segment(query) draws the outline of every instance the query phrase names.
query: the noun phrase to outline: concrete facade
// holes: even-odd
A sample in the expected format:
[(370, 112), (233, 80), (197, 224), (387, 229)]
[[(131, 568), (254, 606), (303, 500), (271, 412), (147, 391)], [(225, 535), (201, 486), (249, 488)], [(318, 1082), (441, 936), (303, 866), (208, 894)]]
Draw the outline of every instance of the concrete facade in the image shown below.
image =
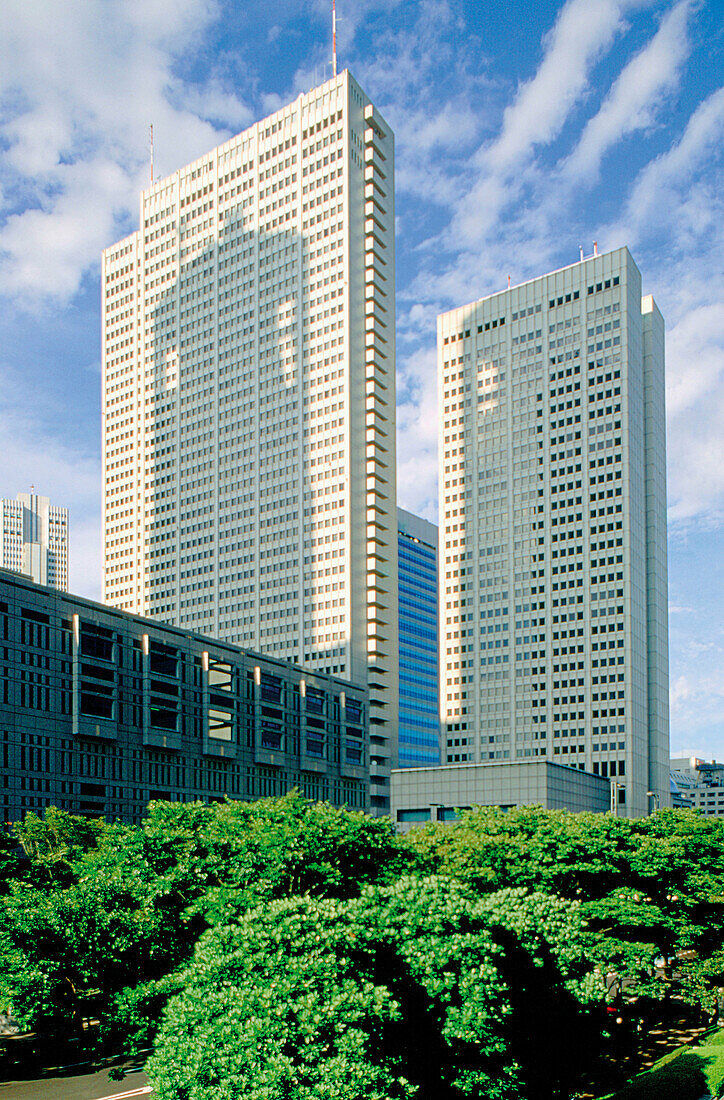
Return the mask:
[(505, 763), (452, 765), (394, 770), (392, 774), (392, 817), (403, 833), (413, 826), (431, 820), (450, 821), (456, 819), (459, 810), (478, 806), (496, 806), (507, 809), (529, 805), (539, 805), (549, 809), (566, 809), (573, 812), (607, 812), (611, 807), (610, 783), (602, 777), (544, 760)]
[(648, 790), (655, 791), (661, 805), (668, 805), (668, 653), (663, 319), (650, 296), (642, 299), (640, 274), (627, 248), (599, 255), (441, 315), (438, 320), (440, 435), (440, 582), (443, 745), (447, 763), (545, 758), (614, 779), (621, 811), (636, 817), (648, 813)]
[(18, 820), (28, 811), (40, 812), (50, 805), (74, 812), (137, 823), (150, 799), (192, 800), (250, 799), (281, 795), (296, 787), (307, 796), (362, 810), (369, 809), (368, 695), (366, 688), (176, 628), (43, 587), (0, 570), (0, 812), (4, 821)]
[(343, 72), (147, 190), (140, 197), (140, 230), (105, 251), (103, 258), (104, 496), (104, 601), (121, 608), (370, 686), (372, 806), (376, 813), (389, 809), (389, 771), (397, 753), (398, 674), (395, 377), (394, 135), (349, 72)]

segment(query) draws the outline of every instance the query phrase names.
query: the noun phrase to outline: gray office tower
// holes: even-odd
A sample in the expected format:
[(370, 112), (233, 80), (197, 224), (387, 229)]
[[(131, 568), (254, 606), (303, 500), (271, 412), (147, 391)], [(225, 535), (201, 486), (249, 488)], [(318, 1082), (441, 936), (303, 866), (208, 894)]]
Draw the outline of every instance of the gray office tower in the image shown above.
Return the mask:
[(440, 758), (439, 691), (437, 563), (438, 527), (398, 507), (399, 659), (400, 674), (398, 766), (402, 768), (439, 764)]
[(664, 371), (664, 322), (652, 298), (641, 296), (641, 276), (628, 250), (620, 247), (446, 313), (439, 318), (441, 592), (444, 742), (446, 763), (547, 758), (610, 778), (620, 812), (637, 817), (648, 812), (653, 791), (660, 805), (669, 805), (668, 657)]

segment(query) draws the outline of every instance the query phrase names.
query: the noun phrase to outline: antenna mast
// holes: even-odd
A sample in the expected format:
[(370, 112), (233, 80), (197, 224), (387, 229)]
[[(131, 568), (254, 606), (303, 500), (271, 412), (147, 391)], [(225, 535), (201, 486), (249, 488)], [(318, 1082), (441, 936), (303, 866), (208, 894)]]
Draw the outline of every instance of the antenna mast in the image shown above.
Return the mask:
[(150, 124), (149, 130), (150, 146), (150, 181), (153, 185), (154, 177), (154, 135), (153, 124)]
[(332, 0), (332, 36), (333, 58), (333, 76), (337, 77), (337, 59), (336, 36), (336, 0)]

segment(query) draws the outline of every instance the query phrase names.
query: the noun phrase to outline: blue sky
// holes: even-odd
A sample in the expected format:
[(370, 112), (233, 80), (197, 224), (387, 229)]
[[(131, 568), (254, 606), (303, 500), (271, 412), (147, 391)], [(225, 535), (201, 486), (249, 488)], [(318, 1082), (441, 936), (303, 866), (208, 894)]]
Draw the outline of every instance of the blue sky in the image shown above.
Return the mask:
[[(724, 33), (721, 4), (710, 0), (580, 0), (494, 3), (482, 0), (338, 0), (339, 63), (351, 69), (395, 129), (397, 144), (399, 502), (435, 519), (437, 455), (435, 323), (436, 312), (568, 263), (597, 239), (600, 251), (628, 244), (667, 321), (672, 749), (724, 757), (724, 597), (721, 540), (724, 498), (724, 193), (722, 186)], [(330, 4), (325, 0), (52, 0), (3, 0), (0, 20), (0, 495), (14, 495), (31, 484), (71, 510), (71, 590), (94, 597), (100, 593), (100, 469), (99, 260), (101, 249), (137, 226), (138, 192), (148, 179), (148, 124), (155, 124), (157, 176), (172, 171), (330, 75)]]

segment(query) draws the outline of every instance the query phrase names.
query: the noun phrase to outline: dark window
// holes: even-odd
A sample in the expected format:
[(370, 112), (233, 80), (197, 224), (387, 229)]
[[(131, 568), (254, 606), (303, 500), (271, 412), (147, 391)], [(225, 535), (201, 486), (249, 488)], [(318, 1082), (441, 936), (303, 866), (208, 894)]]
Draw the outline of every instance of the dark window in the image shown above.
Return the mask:
[(176, 677), (178, 670), (178, 651), (174, 648), (152, 641), (150, 644), (150, 668), (152, 672), (171, 677)]
[(83, 655), (97, 658), (110, 662), (113, 658), (113, 646), (114, 636), (112, 631), (98, 625), (82, 622), (80, 633), (80, 648)]
[(325, 696), (324, 692), (312, 687), (307, 687), (306, 706), (307, 713), (318, 714), (320, 715), (324, 713), (324, 704)]
[(97, 691), (95, 685), (86, 685), (80, 694), (80, 710), (83, 715), (108, 719), (113, 718), (113, 701), (112, 694), (105, 694), (99, 684)]
[(150, 721), (153, 728), (176, 731), (177, 726), (177, 712), (175, 708), (160, 705), (152, 700), (150, 708)]
[(358, 765), (362, 763), (363, 759), (363, 744), (359, 741), (347, 739), (345, 744), (346, 758), (349, 763)]
[(282, 687), (282, 682), (280, 678), (272, 676), (268, 674), (261, 674), (260, 693), (263, 701), (281, 703)]
[(357, 700), (348, 698), (346, 701), (346, 716), (348, 721), (361, 724), (362, 720), (362, 703)]

